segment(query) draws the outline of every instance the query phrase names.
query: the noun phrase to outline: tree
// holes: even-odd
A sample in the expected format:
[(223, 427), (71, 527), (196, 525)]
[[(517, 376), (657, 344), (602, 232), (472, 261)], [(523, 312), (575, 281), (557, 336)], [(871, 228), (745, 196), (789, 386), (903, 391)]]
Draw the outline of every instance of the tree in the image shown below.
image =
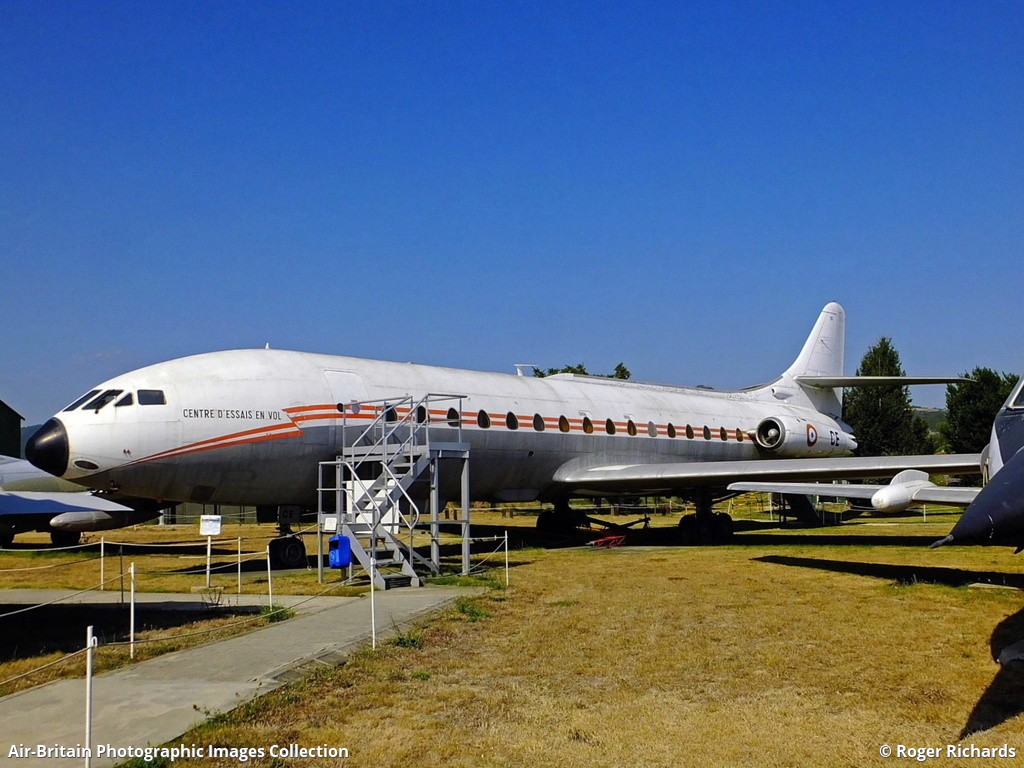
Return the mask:
[(969, 374), (963, 374), (972, 378), (973, 382), (947, 384), (946, 404), (948, 416), (939, 429), (948, 449), (954, 453), (979, 453), (989, 441), (993, 420), (1018, 380), (1018, 375), (1011, 373), (998, 373), (988, 368), (976, 368)]
[[(857, 455), (865, 456), (921, 454), (934, 453), (935, 447), (924, 421), (913, 413), (908, 386), (861, 387), (845, 390), (843, 420), (851, 426), (858, 441)], [(882, 337), (864, 356), (856, 372), (857, 376), (905, 376), (898, 353), (889, 337)]]
[(534, 370), (534, 376), (539, 377), (544, 377), (560, 373), (569, 373), (581, 375), (592, 375), (615, 379), (626, 380), (631, 379), (631, 371), (621, 362), (616, 365), (612, 374), (590, 374), (585, 365), (582, 363), (575, 365), (569, 365), (558, 368), (550, 368), (543, 370), (536, 368)]

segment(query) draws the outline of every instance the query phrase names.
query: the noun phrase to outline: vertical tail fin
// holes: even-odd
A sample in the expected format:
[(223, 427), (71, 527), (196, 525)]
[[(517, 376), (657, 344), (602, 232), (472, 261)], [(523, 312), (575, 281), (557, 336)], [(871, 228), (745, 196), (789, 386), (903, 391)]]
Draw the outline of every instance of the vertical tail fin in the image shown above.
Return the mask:
[(842, 376), (844, 363), (845, 331), (845, 310), (839, 303), (831, 302), (823, 308), (799, 355), (783, 375), (793, 377), (805, 375), (822, 376)]
[(838, 419), (842, 409), (842, 389), (803, 386), (795, 379), (802, 376), (822, 376), (839, 377), (843, 376), (845, 340), (845, 310), (839, 303), (831, 302), (824, 307), (796, 359), (776, 381), (760, 390), (759, 394), (766, 400), (786, 401), (812, 407), (819, 411)]

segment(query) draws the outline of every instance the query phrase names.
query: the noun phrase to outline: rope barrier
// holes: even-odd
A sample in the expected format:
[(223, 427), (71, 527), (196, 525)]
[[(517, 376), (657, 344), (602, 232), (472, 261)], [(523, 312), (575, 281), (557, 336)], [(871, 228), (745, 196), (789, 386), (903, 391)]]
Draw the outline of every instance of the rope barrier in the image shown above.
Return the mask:
[(0, 548), (0, 552), (23, 553), (48, 552), (62, 551), (97, 546), (98, 542), (89, 542), (76, 545), (61, 547), (49, 546), (45, 548), (35, 549), (26, 549)]
[(59, 563), (42, 566), (19, 568), (0, 569), (0, 573), (8, 573), (30, 571), (59, 568), (83, 563), (92, 562), (100, 559), (100, 556), (94, 557), (68, 563)]
[[(167, 641), (216, 632), (256, 621), (294, 609), (346, 584), (340, 582), (325, 589), (315, 595), (309, 597), (290, 606), (286, 606), (236, 622), (200, 631), (156, 638), (136, 639), (135, 644)], [(115, 642), (105, 643), (101, 647), (108, 647), (130, 645), (130, 641), (119, 641)]]
[(48, 602), (34, 605), (6, 613), (0, 615), (0, 619), (5, 618), (23, 613), (40, 608), (56, 604), (85, 593), (95, 590), (99, 587), (122, 578), (120, 574), (109, 579), (92, 586), (64, 596)]
[(4, 680), (0, 681), (0, 687), (1, 687), (16, 681), (35, 674), (40, 671), (57, 665), (65, 662), (73, 658), (78, 655), (86, 652), (89, 648), (82, 648), (77, 651), (71, 652), (60, 658), (51, 662), (42, 665), (26, 672)]
[[(150, 575), (157, 576), (180, 575), (190, 575), (205, 574), (207, 569), (204, 565), (199, 567), (185, 570), (165, 571), (137, 571), (135, 575)], [(209, 567), (211, 572), (218, 570), (225, 570), (229, 568), (237, 568), (240, 561), (237, 558), (231, 562)], [(249, 556), (241, 558), (241, 562), (246, 562), (252, 560), (266, 558), (266, 552), (258, 552), (256, 553), (247, 553)]]
[(482, 566), (490, 560), (495, 555), (503, 551), (504, 549), (504, 537), (494, 537), (494, 540), (501, 540), (503, 545), (492, 551), (487, 552), (482, 555), (475, 555), (478, 557), (484, 557), (477, 565), (471, 567), (469, 573), (478, 572), (489, 569), (484, 569)]
[[(106, 546), (126, 546), (136, 548), (184, 547), (190, 547), (205, 546), (206, 542), (202, 540), (197, 540), (193, 542), (150, 543), (118, 542), (119, 541), (104, 540)], [(216, 544), (225, 543), (237, 543), (238, 537), (233, 538), (213, 539), (212, 543)]]

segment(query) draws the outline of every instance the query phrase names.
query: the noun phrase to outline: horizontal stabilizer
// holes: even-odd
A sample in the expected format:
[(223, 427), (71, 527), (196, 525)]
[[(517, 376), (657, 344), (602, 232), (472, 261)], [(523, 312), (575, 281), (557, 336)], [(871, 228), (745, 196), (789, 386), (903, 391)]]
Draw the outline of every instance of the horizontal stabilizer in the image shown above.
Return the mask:
[(796, 382), (803, 386), (825, 389), (830, 389), (842, 387), (872, 387), (918, 385), (971, 382), (973, 379), (962, 377), (921, 377), (899, 376), (822, 376), (803, 375), (794, 377)]

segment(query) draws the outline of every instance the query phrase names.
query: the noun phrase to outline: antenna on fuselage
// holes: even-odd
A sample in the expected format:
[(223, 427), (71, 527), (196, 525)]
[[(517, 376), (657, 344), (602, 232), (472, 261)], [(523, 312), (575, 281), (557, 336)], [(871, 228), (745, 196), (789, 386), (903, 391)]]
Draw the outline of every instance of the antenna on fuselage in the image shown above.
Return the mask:
[(533, 370), (537, 370), (537, 366), (533, 364), (527, 364), (519, 363), (514, 365), (516, 371), (516, 375), (521, 377), (525, 375), (524, 373), (524, 369), (528, 368)]

